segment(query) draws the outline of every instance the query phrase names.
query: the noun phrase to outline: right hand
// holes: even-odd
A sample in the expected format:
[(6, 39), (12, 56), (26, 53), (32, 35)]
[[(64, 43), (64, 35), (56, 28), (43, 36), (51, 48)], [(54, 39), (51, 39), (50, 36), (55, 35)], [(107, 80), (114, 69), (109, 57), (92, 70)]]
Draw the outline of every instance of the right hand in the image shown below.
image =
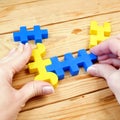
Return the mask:
[(108, 39), (109, 40), (106, 40), (98, 45), (92, 48), (91, 49), (90, 51), (96, 55), (98, 56), (98, 62), (100, 63), (91, 66), (87, 69), (88, 73), (94, 76), (102, 77), (106, 79), (107, 82), (109, 87), (115, 95), (120, 105), (120, 34), (118, 35), (117, 35)]

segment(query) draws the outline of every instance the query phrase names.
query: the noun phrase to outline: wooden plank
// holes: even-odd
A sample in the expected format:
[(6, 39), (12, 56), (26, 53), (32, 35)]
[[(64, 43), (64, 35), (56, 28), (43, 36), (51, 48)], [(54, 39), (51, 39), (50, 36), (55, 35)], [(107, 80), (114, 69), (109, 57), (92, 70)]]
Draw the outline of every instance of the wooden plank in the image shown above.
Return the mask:
[[(105, 89), (100, 91), (99, 91), (89, 94), (72, 98), (66, 100), (51, 104), (38, 108), (23, 112), (20, 113), (18, 118), (17, 120), (54, 120), (119, 120), (120, 116), (119, 111), (120, 111), (120, 107), (114, 98), (114, 97), (110, 90), (109, 89)], [(62, 94), (66, 95), (63, 93), (62, 93)], [(72, 90), (71, 93), (72, 95)]]
[[(85, 48), (87, 49), (88, 39), (88, 31), (89, 21), (93, 19), (97, 20), (100, 24), (104, 22), (105, 21), (111, 21), (112, 25), (113, 34), (117, 33), (119, 31), (120, 21), (119, 13), (112, 13), (112, 14), (97, 16), (79, 20), (77, 20), (70, 22), (63, 23), (55, 25), (51, 25), (47, 26), (48, 27), (50, 36), (49, 35), (49, 40), (46, 40), (42, 43), (46, 45), (47, 50), (47, 54), (46, 57), (54, 56), (57, 55), (61, 56), (62, 55), (66, 52), (71, 52), (69, 51), (76, 52), (77, 52), (78, 49)], [(61, 82), (60, 82), (55, 94), (47, 97), (43, 97), (42, 99), (38, 98), (35, 98), (30, 101), (24, 109), (24, 110), (29, 109), (58, 101), (66, 99), (83, 94), (85, 94), (89, 92), (93, 92), (100, 89), (106, 88), (107, 86), (105, 82), (103, 79), (91, 78), (92, 77), (86, 75), (85, 73), (84, 75), (81, 69), (81, 74), (75, 77), (70, 77), (70, 75), (68, 74), (66, 74), (66, 78)], [(21, 72), (14, 77), (14, 82), (13, 84), (15, 88), (19, 88), (25, 84), (25, 83), (34, 79), (34, 74), (29, 74), (26, 70), (26, 68), (24, 68)], [(1, 53), (0, 54), (1, 56), (5, 55), (8, 51), (8, 50), (17, 45), (13, 42), (12, 41), (12, 34), (3, 34), (0, 39), (0, 50), (5, 52)], [(82, 31), (77, 34), (73, 34), (72, 32), (76, 29), (82, 29)], [(75, 93), (71, 95), (70, 92), (71, 89), (75, 90), (76, 92)], [(63, 96), (60, 94), (65, 92), (66, 93), (65, 97), (63, 94)], [(80, 93), (76, 91), (82, 91)], [(79, 39), (82, 39), (80, 42)], [(44, 102), (39, 102), (39, 101), (43, 101)], [(82, 86), (83, 87), (80, 87), (78, 86)], [(78, 87), (77, 87), (76, 87), (77, 84)]]
[(51, 95), (45, 96), (36, 97), (30, 100), (29, 101), (23, 109), (24, 110), (33, 109), (31, 108), (39, 107), (44, 105), (49, 104), (60, 101), (62, 101), (69, 98), (85, 94), (89, 93), (94, 92), (101, 89), (107, 88), (106, 82), (103, 79), (99, 78), (93, 78), (89, 77), (86, 75), (78, 75), (78, 76), (67, 78), (60, 82), (59, 83), (58, 87), (55, 89), (55, 93)]
[[(57, 88), (55, 89), (55, 93), (47, 96), (42, 96), (36, 97), (30, 100), (29, 101), (23, 109), (23, 110), (27, 110), (38, 107), (53, 103), (64, 100), (69, 99), (69, 98), (77, 96), (86, 94), (97, 91), (102, 89), (107, 88), (106, 81), (101, 78), (93, 77), (87, 74), (83, 74), (83, 70), (80, 70), (81, 74), (77, 75), (78, 76), (70, 77), (71, 76), (67, 73), (64, 80), (59, 81), (59, 84)], [(14, 79), (13, 86), (18, 89), (22, 87), (22, 86), (28, 82), (33, 80), (34, 76), (33, 74), (28, 74), (26, 70), (22, 71), (14, 77)], [(62, 94), (63, 92), (64, 94), (64, 95)], [(71, 93), (72, 91), (72, 95)]]
[[(18, 0), (10, 0), (10, 1), (9, 0), (6, 0), (6, 1), (2, 0), (0, 1), (1, 4), (0, 4), (0, 7), (4, 8), (3, 7), (13, 6), (13, 5), (20, 5), (20, 4), (29, 4), (29, 3), (37, 2), (38, 0), (20, 0), (19, 2)], [(40, 0), (39, 1), (40, 1)]]
[[(42, 27), (42, 29), (48, 29), (49, 31), (49, 38), (45, 40), (43, 40), (43, 44), (45, 45), (47, 51), (46, 54), (45, 58), (48, 58), (54, 56), (59, 56), (63, 55), (68, 52), (76, 53), (79, 49), (88, 49), (89, 39), (89, 31), (90, 21), (92, 20), (96, 20), (101, 26), (106, 21), (111, 22), (112, 30), (112, 35), (119, 33), (120, 29), (120, 12), (116, 12), (118, 13), (114, 13), (105, 15), (101, 15), (87, 18), (83, 19), (76, 20), (68, 22), (58, 24), (45, 26), (46, 27)], [(8, 34), (5, 34), (0, 36), (0, 50), (5, 52), (1, 52), (0, 55), (0, 57), (4, 56), (7, 52), (15, 46), (17, 45), (13, 42), (13, 40), (12, 33)], [(33, 43), (32, 44), (33, 46)]]
[(43, 25), (41, 26), (46, 25), (50, 24), (50, 25), (67, 21), (69, 21), (81, 18), (86, 18), (90, 16), (94, 16), (103, 14), (116, 12), (120, 11), (120, 4), (119, 0), (111, 0), (107, 1), (107, 0), (100, 1), (96, 0), (88, 1), (87, 2), (83, 0), (70, 0), (72, 1), (66, 0), (32, 0), (28, 2), (28, 0), (23, 0), (20, 2), (16, 0), (12, 0), (10, 3), (9, 0), (3, 1), (5, 0), (1, 0), (0, 3), (0, 32), (1, 34), (4, 33), (12, 31), (18, 30), (20, 25), (25, 25), (29, 28), (33, 27), (33, 25), (38, 24)]
[[(10, 2), (7, 0), (5, 1), (1, 0), (0, 3), (0, 34), (4, 34), (0, 36), (0, 51), (3, 51), (3, 53), (0, 53), (0, 57), (4, 56), (10, 49), (17, 46), (16, 44), (12, 42), (12, 31), (18, 30), (20, 25), (25, 25), (29, 27), (27, 28), (32, 28), (34, 24), (41, 24), (43, 28), (47, 28), (50, 30), (49, 35), (50, 35), (49, 40), (45, 40), (44, 43), (47, 49), (47, 53), (46, 57), (49, 57), (57, 55), (62, 57), (64, 53), (70, 52), (76, 53), (80, 49), (84, 48), (87, 49), (88, 47), (88, 41), (89, 37), (88, 34), (89, 26), (89, 22), (94, 19), (101, 23), (105, 21), (112, 22), (113, 30), (113, 34), (118, 33), (120, 24), (120, 8), (120, 4), (119, 0), (114, 0), (106, 1), (108, 0), (100, 1), (96, 0), (90, 1), (85, 2), (84, 0), (74, 0), (68, 1), (60, 0), (62, 1), (56, 0), (46, 0), (42, 1), (38, 0), (23, 0), (19, 1), (13, 0)], [(72, 77), (67, 73), (66, 77), (63, 81), (59, 82), (59, 85), (54, 94), (48, 96), (44, 96), (34, 98), (29, 101), (26, 107), (22, 110), (29, 110), (21, 113), (18, 119), (27, 120), (37, 119), (54, 120), (64, 120), (93, 119), (97, 119), (95, 120), (101, 119), (106, 120), (107, 118), (110, 120), (119, 120), (120, 116), (119, 115), (119, 111), (120, 109), (114, 98), (111, 93), (107, 88), (106, 82), (100, 78), (92, 77), (86, 74), (85, 75), (82, 69), (81, 72), (78, 76)], [(25, 67), (21, 72), (14, 77), (14, 81), (13, 85), (15, 88), (19, 88), (23, 86), (27, 82), (33, 80), (35, 74), (29, 74)], [(9, 32), (11, 34), (5, 34)]]

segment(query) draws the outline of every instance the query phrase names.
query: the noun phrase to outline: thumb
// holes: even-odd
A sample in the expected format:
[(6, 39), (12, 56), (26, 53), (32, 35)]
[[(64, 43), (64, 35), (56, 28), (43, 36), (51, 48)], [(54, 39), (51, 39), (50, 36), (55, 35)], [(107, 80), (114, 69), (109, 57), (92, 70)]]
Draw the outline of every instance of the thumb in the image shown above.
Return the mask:
[(112, 73), (116, 71), (116, 69), (112, 66), (108, 64), (96, 64), (91, 66), (87, 69), (87, 71), (88, 73), (94, 76), (101, 77), (105, 78), (107, 80)]
[(24, 104), (31, 98), (39, 95), (45, 95), (50, 94), (54, 92), (54, 89), (49, 83), (40, 81), (34, 81), (30, 82), (23, 86), (19, 91), (19, 96), (23, 105)]
[(96, 64), (92, 66), (87, 69), (87, 72), (92, 75), (95, 76), (101, 77), (105, 78), (107, 82), (110, 89), (111, 89), (119, 103), (120, 105), (120, 91), (119, 93), (120, 89), (120, 83), (119, 85), (120, 81), (120, 69), (118, 70), (113, 67), (113, 66), (106, 64)]

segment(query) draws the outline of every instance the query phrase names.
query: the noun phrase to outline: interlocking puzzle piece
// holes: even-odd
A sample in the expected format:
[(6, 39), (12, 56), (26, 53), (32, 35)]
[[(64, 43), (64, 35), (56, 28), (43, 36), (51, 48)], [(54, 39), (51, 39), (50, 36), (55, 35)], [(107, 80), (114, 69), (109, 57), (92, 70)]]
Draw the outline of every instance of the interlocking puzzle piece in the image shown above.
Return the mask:
[(97, 29), (98, 25), (96, 21), (91, 21), (90, 26), (90, 35), (96, 35), (97, 33)]
[(104, 34), (107, 38), (108, 35), (109, 38), (111, 31), (111, 27), (110, 23), (106, 22), (104, 24)]
[(34, 40), (36, 44), (37, 43), (42, 43), (42, 39), (44, 39), (48, 38), (48, 30), (46, 29), (41, 30), (39, 25), (34, 26), (34, 29), (32, 30), (27, 30), (26, 26), (22, 26), (20, 27), (20, 31), (18, 32), (14, 32), (13, 35), (14, 42), (15, 40), (16, 42), (19, 41), (24, 44), (28, 42), (30, 40)]
[(51, 58), (52, 64), (47, 66), (46, 67), (47, 71), (49, 72), (53, 72), (57, 74), (59, 80), (63, 79), (65, 74), (63, 73), (66, 71), (70, 71), (70, 74), (73, 76), (78, 74), (79, 72), (79, 67), (84, 67), (85, 70), (87, 70), (87, 68), (93, 64), (93, 62), (97, 61), (97, 56), (91, 53), (89, 55), (86, 51), (86, 50), (83, 49), (78, 51), (78, 56), (75, 58), (73, 57), (71, 53), (68, 53), (64, 55), (64, 59), (63, 61), (59, 61), (58, 58), (59, 57), (53, 57)]
[(58, 78), (56, 74), (52, 72), (47, 72), (46, 67), (46, 66), (51, 64), (51, 63), (50, 59), (47, 59), (43, 60), (42, 58), (45, 54), (45, 48), (43, 44), (37, 43), (37, 48), (35, 48), (32, 52), (31, 60), (35, 61), (33, 62), (28, 64), (29, 72), (31, 73), (35, 73), (37, 72), (38, 74), (35, 78), (35, 80), (40, 80), (45, 81), (50, 83), (55, 87), (57, 86), (58, 82)]
[(108, 38), (110, 36), (111, 32), (111, 28), (110, 23), (106, 22), (105, 21), (104, 26), (98, 26), (97, 22), (95, 21), (91, 21), (90, 28), (90, 39), (89, 48), (93, 47), (97, 45), (101, 42)]

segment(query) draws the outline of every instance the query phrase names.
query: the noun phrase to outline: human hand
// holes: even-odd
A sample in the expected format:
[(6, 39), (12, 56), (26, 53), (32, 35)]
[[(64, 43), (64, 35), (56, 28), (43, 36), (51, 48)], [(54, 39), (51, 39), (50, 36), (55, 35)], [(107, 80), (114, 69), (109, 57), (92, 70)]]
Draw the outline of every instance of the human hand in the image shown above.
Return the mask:
[(91, 75), (105, 78), (108, 84), (108, 85), (112, 91), (115, 95), (120, 105), (120, 33), (119, 35), (112, 37), (109, 39), (92, 48), (90, 51), (99, 57), (98, 58), (99, 63), (91, 66), (92, 67), (89, 67), (87, 71), (91, 74)]
[(40, 95), (44, 95), (49, 94), (54, 92), (54, 90), (52, 86), (48, 83), (40, 81), (34, 81), (30, 82), (25, 85), (19, 90), (14, 89), (12, 86), (13, 75), (17, 72), (19, 72), (29, 60), (29, 59), (31, 55), (31, 48), (29, 44), (27, 43), (26, 45), (20, 44), (18, 48), (16, 49), (11, 50), (11, 52), (4, 58), (0, 60), (0, 98), (0, 119), (3, 120), (16, 120), (17, 116), (17, 115), (21, 109), (29, 99), (35, 96)]

